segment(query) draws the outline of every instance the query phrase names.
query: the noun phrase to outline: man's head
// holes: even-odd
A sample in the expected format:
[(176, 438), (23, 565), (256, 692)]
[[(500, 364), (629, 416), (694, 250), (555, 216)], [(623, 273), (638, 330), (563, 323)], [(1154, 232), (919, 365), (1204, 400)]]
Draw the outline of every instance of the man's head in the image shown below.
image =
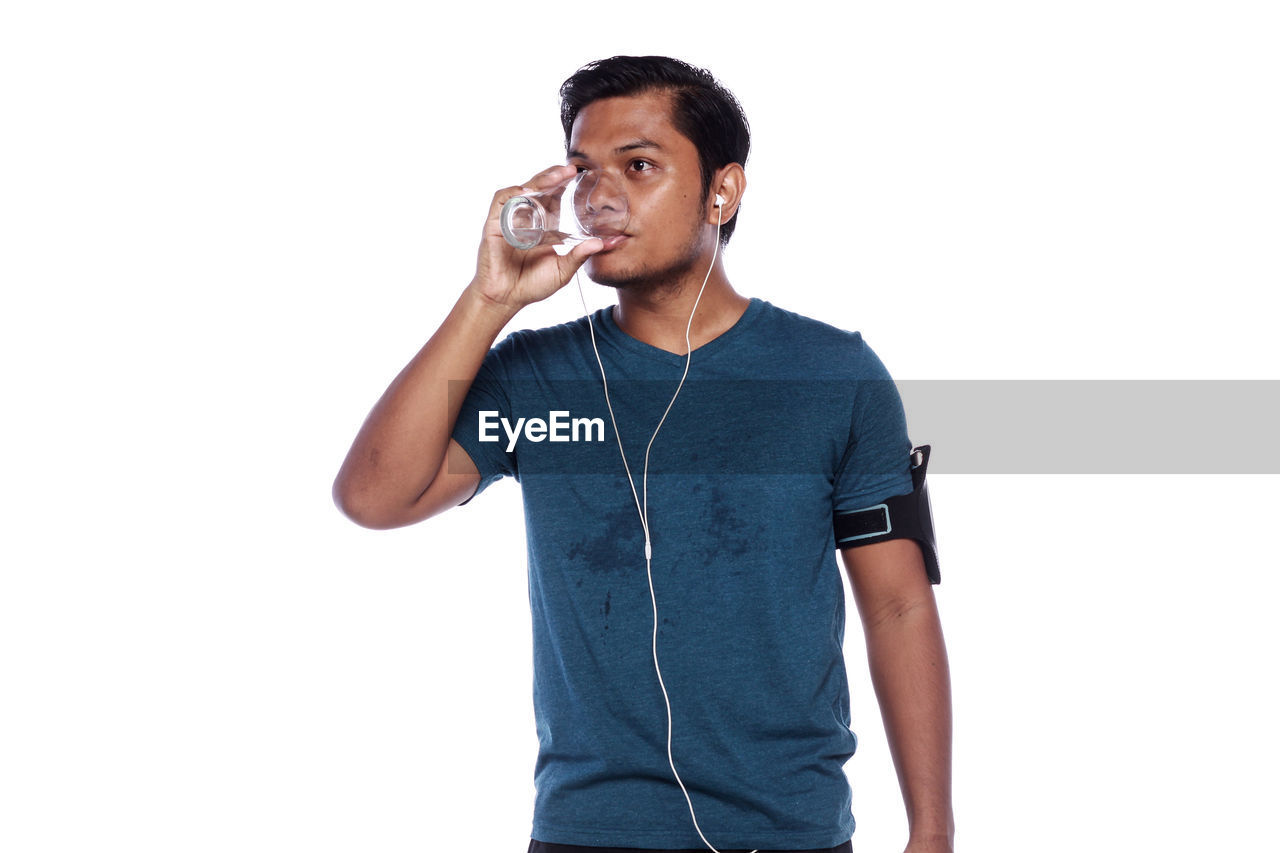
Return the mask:
[[(567, 149), (572, 150), (573, 125), (583, 109), (600, 100), (620, 97), (655, 94), (668, 95), (670, 123), (693, 145), (698, 157), (701, 177), (701, 200), (705, 205), (712, 193), (712, 184), (719, 170), (732, 163), (745, 166), (750, 146), (750, 130), (742, 109), (732, 94), (718, 83), (709, 72), (672, 58), (656, 56), (641, 57), (617, 56), (590, 63), (571, 76), (561, 87), (561, 119), (565, 134)], [(736, 224), (736, 214), (720, 225), (721, 245), (727, 244)]]

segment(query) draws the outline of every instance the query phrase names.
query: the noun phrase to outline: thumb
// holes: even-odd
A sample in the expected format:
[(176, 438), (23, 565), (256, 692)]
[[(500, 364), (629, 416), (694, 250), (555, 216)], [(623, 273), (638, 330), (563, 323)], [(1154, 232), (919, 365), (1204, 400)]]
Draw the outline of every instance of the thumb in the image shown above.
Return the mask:
[(566, 255), (558, 258), (560, 273), (566, 281), (584, 264), (589, 257), (603, 250), (604, 244), (600, 238), (591, 238), (573, 247)]

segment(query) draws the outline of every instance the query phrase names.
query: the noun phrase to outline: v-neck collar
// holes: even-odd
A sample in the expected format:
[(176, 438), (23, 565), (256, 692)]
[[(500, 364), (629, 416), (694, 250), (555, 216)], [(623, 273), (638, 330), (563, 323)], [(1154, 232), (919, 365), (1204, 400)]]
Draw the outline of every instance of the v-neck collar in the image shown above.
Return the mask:
[[(617, 325), (613, 315), (614, 305), (600, 310), (598, 317), (607, 338), (623, 349), (645, 357), (670, 364), (683, 366), (687, 359), (687, 355), (674, 353), (649, 344), (628, 334)], [(693, 350), (696, 360), (704, 359), (720, 351), (733, 342), (761, 313), (766, 303), (757, 297), (751, 297), (746, 310), (731, 327), (717, 337)]]

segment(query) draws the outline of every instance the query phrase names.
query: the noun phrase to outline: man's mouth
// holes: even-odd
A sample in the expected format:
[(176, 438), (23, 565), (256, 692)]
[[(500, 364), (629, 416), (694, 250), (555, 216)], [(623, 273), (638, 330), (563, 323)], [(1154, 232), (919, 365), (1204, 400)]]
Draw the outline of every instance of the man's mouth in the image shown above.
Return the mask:
[(628, 239), (630, 235), (623, 233), (618, 233), (603, 233), (595, 235), (601, 238), (604, 245), (604, 251), (608, 251), (613, 249), (620, 245)]

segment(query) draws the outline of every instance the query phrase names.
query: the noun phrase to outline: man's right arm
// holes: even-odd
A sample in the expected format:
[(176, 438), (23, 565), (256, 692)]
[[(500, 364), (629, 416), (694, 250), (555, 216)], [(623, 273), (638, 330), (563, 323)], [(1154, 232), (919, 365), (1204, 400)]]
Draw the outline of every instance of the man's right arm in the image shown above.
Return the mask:
[[(458, 505), (474, 493), (481, 475), (470, 457), (451, 436), (466, 395), (497, 335), (524, 305), (544, 299), (566, 284), (586, 258), (603, 248), (601, 240), (588, 240), (562, 257), (546, 246), (523, 252), (511, 248), (503, 238), (498, 219), (503, 203), (524, 191), (522, 187), (510, 187), (495, 193), (480, 248), (476, 275), (438, 330), (388, 387), (366, 419), (334, 480), (333, 497), (338, 507), (355, 522), (369, 528), (388, 529), (418, 522)], [(572, 166), (545, 170), (525, 185), (536, 190), (553, 185), (572, 174)]]
[(469, 285), (435, 334), (395, 378), (368, 415), (336, 477), (333, 488), (334, 502), (348, 517), (362, 526), (379, 529), (399, 527), (421, 521), (460, 504), (473, 494), (480, 481), (480, 473), (466, 452), (450, 437), (466, 394), (490, 346), (515, 312), (488, 301)]

